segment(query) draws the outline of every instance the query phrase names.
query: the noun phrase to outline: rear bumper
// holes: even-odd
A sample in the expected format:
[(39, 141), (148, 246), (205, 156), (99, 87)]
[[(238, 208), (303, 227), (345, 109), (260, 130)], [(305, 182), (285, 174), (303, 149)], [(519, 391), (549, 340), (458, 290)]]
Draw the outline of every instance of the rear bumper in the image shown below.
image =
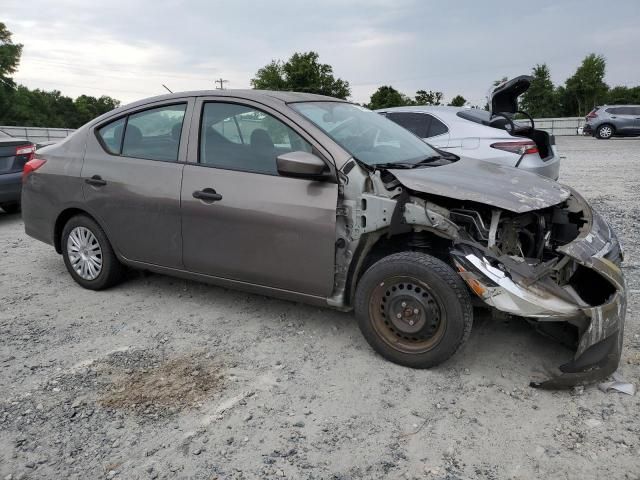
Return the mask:
[(595, 132), (594, 131), (593, 127), (589, 124), (584, 124), (583, 129), (583, 134), (586, 135), (591, 135)]
[(22, 182), (22, 172), (0, 174), (0, 203), (19, 202), (21, 193)]
[(550, 178), (554, 180), (558, 180), (560, 171), (560, 160), (559, 156), (555, 155), (545, 161), (541, 160), (539, 154), (532, 154), (528, 155), (524, 155), (518, 163), (518, 168)]

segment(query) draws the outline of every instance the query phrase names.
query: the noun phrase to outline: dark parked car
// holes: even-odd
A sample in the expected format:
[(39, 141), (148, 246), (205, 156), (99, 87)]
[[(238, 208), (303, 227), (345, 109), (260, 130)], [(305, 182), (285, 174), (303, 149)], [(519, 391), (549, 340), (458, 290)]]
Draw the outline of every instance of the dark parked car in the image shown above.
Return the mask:
[(14, 213), (18, 211), (20, 206), (21, 186), (21, 181), (23, 170), (25, 163), (32, 159), (35, 151), (35, 145), (31, 142), (27, 140), (13, 137), (0, 131), (0, 206), (6, 213)]
[(609, 139), (615, 136), (623, 137), (626, 136), (640, 136), (640, 105), (614, 105), (612, 106), (603, 106), (594, 108), (586, 117), (583, 129), (583, 134), (590, 134), (599, 139)]
[(26, 233), (55, 247), (75, 282), (88, 289), (104, 289), (122, 280), (124, 266), (162, 273), (345, 310), (354, 309), (363, 335), (376, 351), (392, 361), (415, 368), (433, 367), (453, 355), (469, 336), (473, 318), (472, 301), (535, 320), (546, 333), (569, 335), (577, 351), (543, 386), (552, 387), (571, 385), (607, 376), (616, 369), (620, 358), (626, 299), (620, 244), (607, 223), (572, 189), (547, 178), (505, 166), (440, 154), (400, 125), (362, 107), (328, 97), (287, 92), (217, 90), (166, 95), (136, 102), (95, 119), (58, 144), (41, 149), (26, 166), (23, 188), (23, 215)]

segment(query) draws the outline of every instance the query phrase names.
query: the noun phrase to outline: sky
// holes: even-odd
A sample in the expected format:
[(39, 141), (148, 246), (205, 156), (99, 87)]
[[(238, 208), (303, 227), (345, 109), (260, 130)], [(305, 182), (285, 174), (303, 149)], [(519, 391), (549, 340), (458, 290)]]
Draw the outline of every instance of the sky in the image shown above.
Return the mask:
[(390, 85), (412, 97), (418, 89), (443, 91), (446, 102), (459, 93), (473, 105), (484, 105), (486, 94), (494, 80), (529, 73), (535, 64), (548, 63), (555, 84), (563, 83), (591, 51), (607, 57), (606, 82), (610, 85), (640, 86), (640, 0), (616, 0), (603, 9), (602, 0), (556, 1), (400, 0), (281, 0), (259, 1), (233, 0), (135, 0), (99, 2), (80, 0), (0, 0), (0, 19), (13, 34), (13, 41), (24, 45), (21, 64), (13, 79), (31, 88), (55, 89), (74, 98), (80, 94), (113, 96), (124, 103), (164, 93), (163, 83), (174, 91), (213, 89), (217, 78), (228, 80), (224, 88), (250, 88), (250, 80), (258, 69), (275, 59), (287, 59), (293, 52), (317, 51), (321, 62), (332, 65), (335, 76), (350, 82), (353, 102), (365, 103), (379, 86)]

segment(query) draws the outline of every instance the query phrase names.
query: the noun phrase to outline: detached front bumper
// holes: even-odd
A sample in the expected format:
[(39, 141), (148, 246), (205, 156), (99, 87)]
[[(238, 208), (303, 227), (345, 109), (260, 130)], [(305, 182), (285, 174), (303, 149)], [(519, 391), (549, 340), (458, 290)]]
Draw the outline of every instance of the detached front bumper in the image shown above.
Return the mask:
[[(501, 311), (524, 317), (534, 318), (541, 322), (567, 322), (578, 329), (578, 341), (573, 359), (550, 372), (550, 378), (541, 382), (532, 382), (532, 386), (547, 388), (559, 388), (592, 382), (606, 377), (617, 369), (621, 354), (626, 307), (626, 285), (620, 266), (622, 255), (620, 244), (607, 223), (584, 203), (589, 215), (588, 222), (575, 240), (557, 249), (558, 253), (569, 258), (533, 266), (509, 257), (498, 257), (486, 248), (466, 242), (457, 245), (452, 254), (461, 276), (475, 293), (487, 304)], [(561, 287), (552, 280), (551, 275), (554, 267), (563, 261), (572, 261), (598, 274), (610, 295), (598, 305), (591, 305), (577, 294), (574, 288)]]

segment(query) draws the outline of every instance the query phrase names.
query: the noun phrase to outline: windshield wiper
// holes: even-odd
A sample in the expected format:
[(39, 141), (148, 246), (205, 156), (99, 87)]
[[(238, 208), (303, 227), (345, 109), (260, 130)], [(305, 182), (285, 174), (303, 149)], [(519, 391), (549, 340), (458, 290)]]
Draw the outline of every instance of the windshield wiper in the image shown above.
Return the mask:
[(414, 164), (415, 166), (427, 164), (436, 161), (445, 159), (443, 156), (439, 155), (433, 155), (428, 157), (427, 157)]
[(417, 165), (413, 163), (403, 162), (390, 162), (386, 163), (378, 163), (369, 165), (374, 168), (393, 169), (409, 169), (413, 168)]

